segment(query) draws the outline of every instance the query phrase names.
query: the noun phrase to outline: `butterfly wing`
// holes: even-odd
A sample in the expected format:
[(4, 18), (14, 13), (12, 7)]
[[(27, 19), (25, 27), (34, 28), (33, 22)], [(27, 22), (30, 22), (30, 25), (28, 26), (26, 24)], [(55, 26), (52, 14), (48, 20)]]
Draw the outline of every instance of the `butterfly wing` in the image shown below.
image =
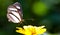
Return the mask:
[(20, 3), (17, 2), (15, 3), (14, 4), (9, 6), (7, 10), (7, 16), (8, 20), (14, 23), (18, 23), (22, 21), (23, 17), (22, 9)]

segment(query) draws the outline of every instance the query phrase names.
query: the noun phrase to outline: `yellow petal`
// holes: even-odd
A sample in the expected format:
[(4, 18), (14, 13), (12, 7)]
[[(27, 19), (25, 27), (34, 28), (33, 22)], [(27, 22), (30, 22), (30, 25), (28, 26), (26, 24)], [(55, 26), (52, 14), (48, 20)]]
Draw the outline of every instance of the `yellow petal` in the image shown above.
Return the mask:
[(39, 26), (38, 28), (42, 29), (43, 28), (46, 26)]
[(46, 32), (46, 29), (41, 29), (39, 33), (40, 34), (44, 34), (42, 33)]
[(26, 32), (25, 30), (25, 35), (31, 35), (31, 33), (28, 29)]
[(36, 28), (36, 33), (38, 34), (42, 34), (47, 31), (46, 30), (45, 28), (40, 29), (42, 28)]
[(17, 26), (18, 31), (17, 29), (16, 32), (24, 34), (25, 32), (22, 28), (18, 27)]
[(20, 27), (15, 27), (18, 29), (23, 29)]
[(23, 26), (24, 30), (27, 30), (29, 28), (27, 26)]
[(25, 31), (25, 35), (31, 35), (31, 31), (30, 31), (28, 26), (23, 26), (23, 27)]

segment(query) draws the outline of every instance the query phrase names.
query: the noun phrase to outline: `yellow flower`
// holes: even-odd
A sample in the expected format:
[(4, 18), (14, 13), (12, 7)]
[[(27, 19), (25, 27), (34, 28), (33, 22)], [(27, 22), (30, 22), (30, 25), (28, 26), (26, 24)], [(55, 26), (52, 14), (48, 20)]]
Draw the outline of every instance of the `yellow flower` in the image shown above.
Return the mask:
[(19, 30), (16, 30), (16, 32), (21, 33), (25, 35), (33, 35), (44, 34), (42, 33), (46, 32), (46, 28), (43, 28), (46, 26), (41, 26), (37, 27), (35, 26), (30, 25), (26, 26), (23, 26), (23, 28), (19, 27), (15, 27)]

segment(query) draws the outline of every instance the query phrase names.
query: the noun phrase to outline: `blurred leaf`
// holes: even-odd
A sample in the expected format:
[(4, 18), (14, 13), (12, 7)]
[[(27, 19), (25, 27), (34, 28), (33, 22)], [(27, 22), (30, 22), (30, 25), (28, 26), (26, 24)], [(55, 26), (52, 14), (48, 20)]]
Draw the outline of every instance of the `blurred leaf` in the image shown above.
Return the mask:
[(36, 2), (35, 2), (32, 7), (33, 12), (37, 15), (43, 16), (47, 14), (47, 9), (46, 5), (42, 2), (38, 2), (40, 1)]
[(0, 16), (5, 16), (7, 12), (7, 9), (10, 3), (11, 5), (12, 1), (13, 0), (0, 0)]

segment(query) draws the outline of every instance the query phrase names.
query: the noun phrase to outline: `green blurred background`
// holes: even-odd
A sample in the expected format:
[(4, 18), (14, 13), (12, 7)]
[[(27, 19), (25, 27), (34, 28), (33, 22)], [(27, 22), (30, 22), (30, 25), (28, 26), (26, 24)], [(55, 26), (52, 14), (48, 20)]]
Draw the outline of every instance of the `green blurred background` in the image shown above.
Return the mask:
[[(60, 0), (0, 0), (0, 35), (23, 35), (15, 32), (17, 26), (22, 27), (24, 25), (34, 25), (38, 26), (45, 25), (47, 29), (47, 32), (43, 34), (46, 35), (60, 35)], [(15, 3), (15, 2), (19, 2), (22, 6), (23, 14), (23, 18), (25, 19), (29, 19), (33, 18), (35, 20), (33, 21), (31, 20), (27, 20), (21, 24), (20, 25), (12, 23), (13, 22), (8, 22), (7, 15), (6, 17), (7, 13), (7, 10), (8, 6)]]

